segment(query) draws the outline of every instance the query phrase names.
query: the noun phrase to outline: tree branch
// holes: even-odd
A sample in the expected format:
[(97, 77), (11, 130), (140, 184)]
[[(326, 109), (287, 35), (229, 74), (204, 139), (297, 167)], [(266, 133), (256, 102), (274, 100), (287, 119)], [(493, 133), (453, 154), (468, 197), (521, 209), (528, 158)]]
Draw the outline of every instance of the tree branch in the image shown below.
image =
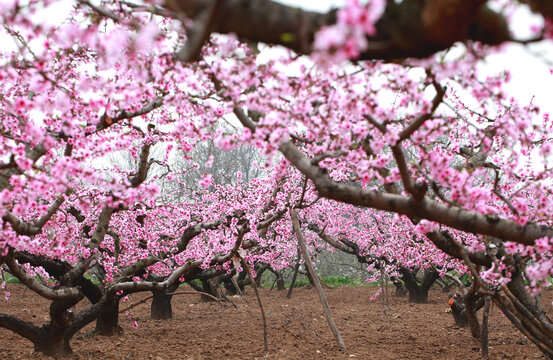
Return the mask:
[(441, 102), (442, 102), (446, 92), (446, 89), (439, 84), (438, 84), (432, 74), (428, 75), (432, 77), (432, 82), (434, 87), (436, 91), (436, 95), (433, 99), (431, 108), (429, 112), (422, 114), (418, 116), (399, 134), (399, 138), (398, 143), (408, 138), (419, 128), (423, 125), (425, 121), (430, 119)]
[(0, 313), (0, 328), (4, 328), (9, 330), (29, 340), (34, 344), (38, 343), (39, 337), (40, 328), (30, 322), (24, 321), (17, 318), (11, 315), (7, 314)]
[(74, 299), (81, 296), (80, 292), (75, 288), (63, 288), (56, 290), (46, 286), (33, 277), (27, 274), (21, 266), (17, 264), (13, 256), (9, 255), (6, 259), (6, 263), (11, 272), (15, 276), (29, 288), (41, 296), (50, 300)]
[(209, 1), (205, 7), (196, 17), (194, 26), (190, 29), (188, 29), (186, 44), (177, 52), (176, 57), (178, 60), (184, 62), (197, 61), (200, 56), (202, 47), (205, 42), (210, 36), (216, 10), (219, 0), (207, 0)]
[[(45, 214), (36, 221), (32, 223), (26, 222), (19, 219), (11, 212), (7, 210), (5, 211), (5, 215), (3, 216), (3, 220), (11, 224), (13, 230), (20, 235), (33, 236), (39, 234), (43, 227), (51, 218), (58, 210), (65, 200), (65, 195), (60, 195), (50, 206)], [(66, 195), (70, 194), (70, 190), (66, 190)]]
[(152, 144), (147, 144), (142, 147), (140, 154), (139, 159), (138, 169), (134, 175), (130, 178), (130, 182), (132, 187), (137, 187), (145, 181), (147, 177), (148, 173), (150, 167), (149, 158), (150, 151)]
[(317, 166), (312, 165), (310, 159), (299, 150), (290, 142), (285, 142), (278, 148), (295, 167), (312, 180), (321, 196), (350, 204), (403, 214), (411, 218), (424, 219), (437, 222), (459, 230), (475, 234), (487, 235), (507, 241), (511, 241), (532, 246), (535, 239), (543, 237), (553, 237), (553, 229), (530, 222), (522, 226), (513, 221), (500, 218), (494, 215), (487, 215), (455, 207), (449, 207), (425, 196), (420, 202), (415, 202), (412, 198), (394, 194), (390, 194), (364, 189), (351, 185), (336, 182), (329, 177), (325, 170)]
[(120, 110), (115, 117), (111, 118), (106, 114), (102, 116), (96, 125), (96, 127), (93, 132), (84, 134), (86, 135), (90, 135), (101, 131), (117, 123), (122, 120), (129, 119), (143, 115), (147, 114), (160, 107), (163, 105), (164, 96), (161, 96), (148, 103), (138, 110), (133, 112), (128, 112), (125, 110)]
[[(448, 48), (456, 42), (470, 40), (495, 45), (511, 40), (506, 22), (501, 14), (494, 12), (486, 6), (484, 0), (472, 0), (468, 1), (454, 0), (434, 1), (404, 0), (398, 4), (389, 2), (383, 15), (376, 25), (377, 31), (375, 36), (367, 37), (368, 47), (357, 60), (381, 59), (388, 60), (412, 57), (424, 58), (437, 52)], [(226, 34), (234, 33), (240, 38), (254, 42), (281, 45), (300, 53), (307, 54), (313, 52), (313, 43), (316, 32), (323, 26), (337, 23), (336, 10), (323, 14), (307, 11), (272, 1), (227, 0), (221, 2), (213, 18), (213, 32)], [(211, 0), (168, 0), (167, 5), (173, 11), (183, 13), (190, 18), (197, 18), (208, 6)], [(526, 0), (526, 2), (541, 3), (547, 0)]]

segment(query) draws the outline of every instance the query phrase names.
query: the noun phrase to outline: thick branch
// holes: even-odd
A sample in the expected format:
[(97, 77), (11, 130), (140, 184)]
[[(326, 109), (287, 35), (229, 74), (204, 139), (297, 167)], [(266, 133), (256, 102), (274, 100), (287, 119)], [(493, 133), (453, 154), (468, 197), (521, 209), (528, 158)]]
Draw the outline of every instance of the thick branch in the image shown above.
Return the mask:
[(176, 270), (165, 280), (161, 282), (151, 281), (132, 282), (128, 282), (116, 284), (110, 287), (108, 291), (109, 293), (113, 294), (119, 291), (128, 291), (132, 292), (152, 290), (160, 291), (164, 291), (177, 281), (185, 272), (191, 269), (201, 266), (203, 262), (202, 260), (192, 262), (188, 262), (184, 265), (180, 267)]
[(54, 215), (65, 200), (65, 196), (61, 195), (51, 204), (46, 213), (35, 222), (31, 223), (26, 222), (19, 219), (12, 213), (10, 211), (6, 211), (4, 217), (3, 215), (3, 220), (7, 222), (11, 225), (15, 232), (21, 235), (31, 236), (36, 235), (42, 230), (42, 228), (53, 215)]
[[(130, 112), (125, 111), (127, 110), (121, 110), (115, 117), (111, 118), (104, 114), (96, 125), (96, 127), (92, 133), (99, 132), (105, 129), (122, 120), (129, 119), (143, 115), (147, 114), (160, 107), (163, 103), (163, 97), (159, 97), (145, 105), (140, 109), (136, 111)], [(85, 134), (90, 136), (90, 133)]]
[(21, 320), (13, 316), (6, 314), (0, 313), (0, 328), (4, 328), (9, 330), (31, 341), (31, 342), (35, 344), (39, 341), (39, 336), (40, 328), (29, 322)]
[(75, 288), (62, 288), (57, 290), (47, 287), (35, 278), (27, 274), (15, 260), (12, 256), (7, 256), (6, 263), (11, 272), (15, 276), (29, 288), (41, 296), (50, 300), (58, 300), (76, 298), (81, 296), (79, 291)]
[(312, 165), (310, 159), (306, 156), (291, 143), (287, 142), (280, 145), (280, 150), (295, 167), (313, 181), (320, 194), (327, 198), (352, 204), (402, 214), (412, 218), (425, 219), (437, 222), (462, 231), (477, 234), (487, 235), (507, 241), (511, 241), (532, 246), (535, 239), (543, 237), (553, 237), (553, 229), (535, 224), (530, 222), (522, 226), (513, 221), (500, 218), (496, 216), (490, 216), (455, 207), (449, 207), (427, 197), (423, 198), (420, 202), (416, 202), (410, 197), (377, 192), (333, 181), (322, 168)]
[[(474, 40), (489, 44), (499, 44), (511, 39), (506, 23), (501, 15), (492, 11), (484, 5), (485, 0), (451, 0), (435, 1), (405, 0), (398, 4), (389, 1), (383, 17), (376, 23), (377, 31), (375, 36), (367, 38), (369, 47), (359, 58), (364, 60), (373, 59), (394, 59), (410, 57), (426, 57), (449, 47), (459, 41)], [(251, 41), (282, 45), (299, 53), (309, 54), (313, 49), (313, 42), (315, 34), (322, 26), (334, 24), (336, 20), (336, 11), (323, 14), (307, 11), (272, 1), (228, 0), (221, 2), (213, 16), (213, 31), (226, 34), (235, 33), (239, 38)], [(184, 13), (191, 18), (198, 18), (209, 6), (211, 0), (167, 0), (166, 4), (172, 11)], [(546, 0), (526, 0), (526, 2), (541, 3)]]
[(313, 231), (323, 240), (333, 247), (339, 250), (348, 254), (357, 255), (358, 255), (358, 253), (350, 247), (336, 240), (327, 234), (322, 230), (318, 228), (318, 227), (315, 223), (311, 223), (308, 225), (308, 229)]
[(150, 166), (148, 160), (152, 144), (147, 144), (142, 147), (139, 159), (138, 168), (135, 174), (131, 177), (130, 182), (132, 187), (137, 187), (145, 181), (147, 177)]
[[(428, 233), (426, 233), (426, 237), (430, 240), (435, 244), (437, 248), (441, 250), (450, 256), (459, 259), (463, 260), (462, 250), (457, 242), (452, 238), (450, 234), (444, 231), (440, 231), (436, 230)], [(492, 261), (490, 257), (483, 251), (479, 252), (473, 253), (468, 253), (468, 256), (472, 263), (483, 266), (491, 267)]]
[(102, 242), (105, 236), (108, 229), (112, 214), (114, 209), (106, 205), (102, 210), (99, 217), (97, 226), (91, 238), (89, 248), (98, 248)]
[(121, 270), (120, 275), (122, 277), (130, 276), (142, 271), (153, 264), (170, 256), (173, 256), (185, 250), (188, 244), (193, 238), (201, 233), (205, 229), (215, 229), (222, 224), (225, 220), (218, 220), (213, 222), (199, 224), (187, 227), (182, 234), (181, 237), (173, 250), (168, 252), (161, 253), (156, 256), (152, 255), (124, 268)]

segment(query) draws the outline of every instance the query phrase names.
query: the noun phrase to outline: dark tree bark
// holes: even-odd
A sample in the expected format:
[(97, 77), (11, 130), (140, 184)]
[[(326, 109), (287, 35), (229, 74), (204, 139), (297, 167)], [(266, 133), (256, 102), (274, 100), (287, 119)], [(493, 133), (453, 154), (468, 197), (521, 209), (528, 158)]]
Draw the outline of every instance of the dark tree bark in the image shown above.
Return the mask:
[[(460, 41), (474, 40), (493, 45), (512, 40), (505, 20), (502, 15), (491, 10), (483, 0), (405, 0), (400, 2), (388, 1), (385, 12), (376, 24), (377, 30), (375, 35), (367, 38), (369, 44), (367, 50), (358, 57), (363, 60), (376, 59), (399, 59), (409, 57), (427, 57)], [(308, 54), (313, 51), (313, 43), (315, 34), (322, 26), (334, 24), (337, 18), (335, 10), (323, 14), (302, 10), (295, 7), (271, 1), (229, 0), (217, 3), (205, 32), (234, 33), (240, 38), (255, 42), (282, 45), (299, 53)], [(211, 1), (206, 0), (166, 0), (167, 7), (178, 13), (182, 12), (195, 19), (201, 19)], [(537, 10), (546, 13), (552, 7), (545, 4), (548, 0), (524, 0)]]
[(404, 283), (401, 282), (396, 280), (397, 281), (393, 282), (395, 287), (395, 296), (399, 297), (403, 297), (407, 295), (408, 293), (408, 291)]
[(297, 278), (297, 276), (299, 272), (299, 268), (301, 264), (300, 263), (298, 258), (298, 261), (295, 267), (292, 279), (290, 283), (290, 285), (289, 290), (286, 296), (286, 298), (290, 298), (294, 289)]
[(444, 278), (440, 278), (436, 280), (436, 283), (441, 287), (443, 292), (448, 293), (450, 292), (452, 288), (457, 284), (454, 282), (447, 283)]
[(233, 269), (230, 274), (225, 274), (227, 275), (222, 276), (221, 283), (222, 281), (226, 291), (227, 295), (231, 296), (238, 295), (242, 295), (243, 293), (242, 291), (243, 285), (241, 289), (240, 286), (237, 280), (236, 279), (236, 271), (237, 270)]
[(33, 343), (35, 351), (54, 357), (63, 357), (73, 353), (69, 343), (69, 339), (64, 336), (64, 330), (66, 329), (67, 321), (72, 320), (68, 317), (57, 320), (59, 321), (52, 321), (40, 328), (29, 322), (23, 321), (7, 314), (0, 314), (0, 327), (10, 330), (27, 339)]
[(477, 311), (484, 306), (484, 299), (478, 290), (477, 282), (473, 282), (471, 287), (464, 296), (463, 300), (466, 310), (465, 314), (468, 324), (470, 327), (473, 338), (477, 339), (481, 339), (481, 331), (477, 316), (476, 315)]
[(401, 266), (399, 270), (402, 277), (401, 277), (409, 293), (409, 302), (416, 303), (428, 303), (428, 292), (431, 287), (434, 283), (439, 277), (439, 273), (437, 271), (425, 269), (422, 281), (419, 283), (417, 280), (415, 275), (408, 269), (402, 267)]
[[(219, 287), (218, 279), (215, 278), (211, 279), (201, 280), (202, 284), (202, 292), (208, 293), (209, 294), (217, 298), (221, 298), (220, 297), (218, 286)], [(201, 295), (201, 301), (204, 302), (211, 302), (215, 301), (210, 297), (206, 297), (208, 296)]]
[(66, 331), (72, 323), (74, 318), (74, 306), (82, 299), (64, 299), (51, 302), (49, 313), (51, 321), (38, 330), (38, 335), (34, 341), (35, 351), (40, 352), (53, 357), (61, 357), (66, 356), (72, 353), (70, 345), (70, 337), (66, 336)]
[(484, 358), (488, 358), (488, 321), (490, 308), (491, 300), (488, 295), (485, 298), (485, 304), (483, 313), (482, 326), (481, 337), (482, 355)]
[(64, 357), (70, 355), (72, 352), (69, 341), (64, 336), (64, 329), (55, 325), (50, 324), (45, 326), (40, 330), (38, 340), (35, 344), (35, 351), (50, 356), (57, 358), (60, 357)]
[(285, 286), (284, 279), (282, 275), (282, 272), (278, 271), (274, 271), (275, 277), (276, 275), (277, 290), (282, 291), (286, 290), (285, 289)]
[(259, 287), (261, 286), (262, 275), (268, 270), (274, 272), (270, 266), (269, 264), (264, 264), (266, 263), (261, 264), (257, 263), (254, 265), (254, 269), (256, 274), (255, 283), (256, 281), (256, 286)]
[(172, 304), (171, 306), (172, 295), (167, 295), (171, 293), (177, 290), (177, 289), (180, 284), (176, 283), (170, 287), (165, 291), (152, 291), (153, 299), (151, 305), (151, 319), (156, 320), (164, 320), (171, 319), (173, 314), (172, 311)]
[(95, 331), (100, 334), (106, 336), (112, 336), (122, 332), (122, 329), (118, 322), (119, 316), (119, 306), (120, 302), (118, 297), (109, 300), (105, 303), (105, 307), (103, 312), (98, 316), (96, 323)]
[(449, 305), (454, 319), (455, 325), (460, 327), (464, 327), (468, 326), (468, 321), (466, 315), (466, 308), (463, 302), (461, 295), (456, 293), (450, 295), (449, 300)]

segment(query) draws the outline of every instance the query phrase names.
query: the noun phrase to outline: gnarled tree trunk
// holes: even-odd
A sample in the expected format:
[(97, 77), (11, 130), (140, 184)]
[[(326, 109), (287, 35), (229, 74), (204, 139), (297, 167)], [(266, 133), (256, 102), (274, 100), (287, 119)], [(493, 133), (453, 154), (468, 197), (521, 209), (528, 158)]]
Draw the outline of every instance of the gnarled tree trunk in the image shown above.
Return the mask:
[(153, 297), (151, 305), (151, 319), (156, 320), (166, 320), (172, 318), (172, 307), (171, 303), (172, 295), (167, 295), (177, 290), (179, 283), (177, 283), (168, 288), (166, 291), (152, 291)]
[[(219, 282), (218, 278), (211, 278), (213, 279), (202, 280), (204, 279), (201, 280), (202, 284), (202, 292), (204, 292), (213, 296), (217, 298), (221, 297), (219, 293)], [(212, 298), (204, 295), (201, 295), (201, 301), (204, 302), (211, 302), (216, 301)]]
[(104, 310), (98, 317), (96, 323), (95, 331), (102, 335), (107, 336), (112, 336), (121, 332), (122, 332), (122, 328), (118, 325), (119, 313), (119, 298), (117, 297), (106, 301)]
[(431, 287), (435, 281), (439, 278), (439, 273), (433, 270), (425, 269), (422, 281), (419, 283), (416, 278), (414, 274), (409, 270), (405, 268), (400, 268), (400, 272), (405, 285), (409, 293), (409, 302), (414, 303), (428, 303), (428, 292)]

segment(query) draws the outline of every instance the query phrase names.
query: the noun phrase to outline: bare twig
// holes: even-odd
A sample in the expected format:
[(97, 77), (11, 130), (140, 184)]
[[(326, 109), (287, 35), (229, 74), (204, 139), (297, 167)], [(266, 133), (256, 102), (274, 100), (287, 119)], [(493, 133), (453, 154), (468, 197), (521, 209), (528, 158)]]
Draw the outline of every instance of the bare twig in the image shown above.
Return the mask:
[(264, 354), (267, 355), (269, 350), (268, 347), (267, 323), (265, 312), (259, 293), (251, 268), (239, 252), (238, 255), (243, 268), (247, 271), (251, 280), (251, 284), (254, 290), (258, 303), (262, 318), (263, 324)]
[(372, 115), (368, 114), (364, 114), (363, 116), (368, 122), (374, 126), (382, 133), (386, 133), (387, 131), (386, 126), (376, 120)]
[(299, 221), (296, 210), (291, 210), (290, 213), (292, 221), (294, 233), (295, 233), (301, 250), (303, 254), (305, 264), (317, 291), (328, 322), (331, 329), (339, 345), (341, 350), (345, 350), (346, 346), (334, 322), (326, 297), (322, 288), (321, 282), (312, 265), (308, 250), (301, 231)]
[(415, 131), (423, 125), (425, 121), (430, 119), (439, 105), (442, 101), (446, 91), (446, 89), (437, 83), (434, 76), (428, 70), (427, 75), (431, 77), (433, 85), (436, 91), (436, 94), (432, 102), (431, 108), (429, 112), (422, 114), (418, 116), (399, 134), (399, 138), (398, 143), (406, 139), (412, 135)]
[(498, 187), (500, 179), (499, 171), (496, 168), (495, 172), (495, 176), (494, 187), (493, 191), (495, 195), (499, 197), (509, 208), (515, 215), (518, 215), (518, 211), (514, 207), (510, 201), (499, 191)]

